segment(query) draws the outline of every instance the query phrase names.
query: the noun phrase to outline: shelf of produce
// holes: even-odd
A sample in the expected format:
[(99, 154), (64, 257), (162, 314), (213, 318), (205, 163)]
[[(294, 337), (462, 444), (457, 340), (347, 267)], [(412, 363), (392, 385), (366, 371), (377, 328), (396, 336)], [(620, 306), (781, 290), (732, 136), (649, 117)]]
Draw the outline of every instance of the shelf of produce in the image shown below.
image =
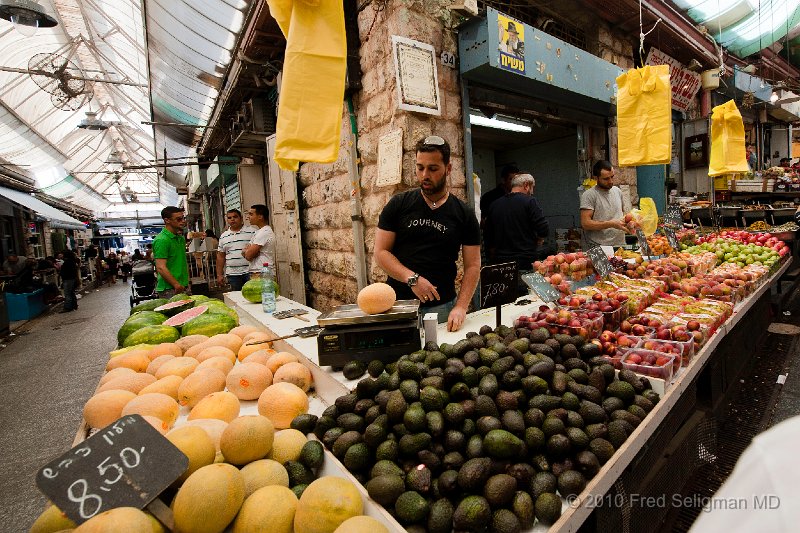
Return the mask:
[(734, 313), (715, 333), (695, 356), (687, 367), (682, 367), (666, 391), (661, 400), (593, 479), (587, 485), (583, 492), (570, 503), (564, 502), (562, 506), (562, 516), (552, 527), (550, 531), (557, 532), (568, 532), (577, 531), (592, 511), (589, 503), (602, 501), (601, 497), (609, 491), (617, 479), (625, 470), (678, 401), (682, 395), (694, 382), (714, 351), (724, 338), (745, 315), (754, 304), (780, 277), (789, 267), (791, 263), (790, 258), (756, 290), (734, 308)]

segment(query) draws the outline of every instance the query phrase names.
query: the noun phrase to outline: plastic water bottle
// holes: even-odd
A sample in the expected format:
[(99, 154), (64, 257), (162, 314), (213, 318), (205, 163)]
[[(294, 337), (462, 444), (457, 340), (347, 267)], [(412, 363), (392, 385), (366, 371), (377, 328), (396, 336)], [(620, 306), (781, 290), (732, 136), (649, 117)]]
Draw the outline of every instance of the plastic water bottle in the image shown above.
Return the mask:
[(273, 268), (268, 263), (264, 263), (261, 272), (261, 279), (263, 280), (262, 289), (262, 307), (264, 312), (270, 314), (276, 310), (276, 291), (275, 276)]

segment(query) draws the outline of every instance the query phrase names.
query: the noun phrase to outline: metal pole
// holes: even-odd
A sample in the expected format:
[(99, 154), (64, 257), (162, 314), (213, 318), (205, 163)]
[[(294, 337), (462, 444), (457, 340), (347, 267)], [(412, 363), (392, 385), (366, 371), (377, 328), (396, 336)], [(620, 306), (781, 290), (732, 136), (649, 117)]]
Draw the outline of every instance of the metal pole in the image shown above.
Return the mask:
[(361, 198), (360, 171), (358, 163), (357, 140), (357, 124), (352, 99), (348, 96), (346, 100), (347, 109), (350, 125), (348, 142), (349, 148), (349, 166), (351, 181), (351, 218), (352, 222), (357, 284), (359, 290), (365, 287), (368, 283), (364, 231), (364, 223), (361, 206)]

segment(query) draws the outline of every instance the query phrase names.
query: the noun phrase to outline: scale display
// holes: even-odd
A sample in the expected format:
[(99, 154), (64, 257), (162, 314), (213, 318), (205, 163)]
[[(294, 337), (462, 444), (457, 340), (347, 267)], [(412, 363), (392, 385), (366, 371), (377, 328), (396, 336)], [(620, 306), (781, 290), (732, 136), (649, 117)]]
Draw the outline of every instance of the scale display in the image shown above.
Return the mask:
[(353, 360), (370, 361), (377, 359), (386, 362), (393, 362), (401, 356), (420, 349), (421, 345), (419, 327), (416, 320), (397, 323), (384, 323), (372, 325), (366, 325), (324, 328), (318, 335), (318, 349), (319, 365), (341, 366)]

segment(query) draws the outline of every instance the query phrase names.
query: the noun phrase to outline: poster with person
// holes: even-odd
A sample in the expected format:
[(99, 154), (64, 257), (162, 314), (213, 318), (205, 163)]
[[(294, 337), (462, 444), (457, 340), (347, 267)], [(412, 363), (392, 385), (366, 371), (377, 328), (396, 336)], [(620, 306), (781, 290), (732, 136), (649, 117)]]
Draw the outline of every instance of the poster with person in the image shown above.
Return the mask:
[(502, 69), (507, 70), (521, 74), (525, 74), (524, 48), (525, 34), (524, 36), (525, 28), (524, 24), (498, 12), (498, 36), (499, 64)]

